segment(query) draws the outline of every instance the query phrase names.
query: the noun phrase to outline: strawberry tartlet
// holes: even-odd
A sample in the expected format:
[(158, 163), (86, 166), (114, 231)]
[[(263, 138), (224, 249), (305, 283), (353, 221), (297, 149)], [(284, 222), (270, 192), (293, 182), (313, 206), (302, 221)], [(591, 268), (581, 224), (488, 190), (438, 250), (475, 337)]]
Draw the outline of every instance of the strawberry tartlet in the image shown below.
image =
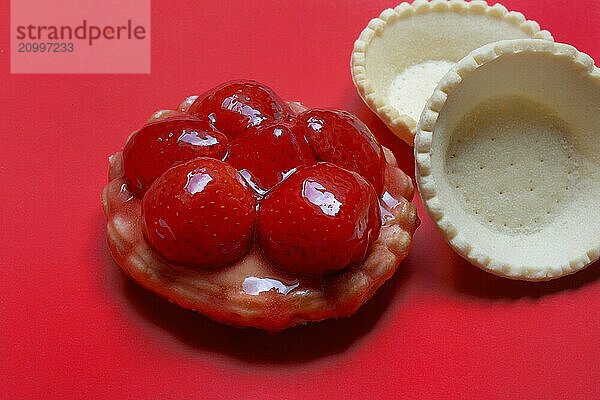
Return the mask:
[(413, 182), (398, 166), (392, 153), (381, 146), (365, 125), (353, 115), (345, 111), (307, 108), (296, 102), (285, 102), (269, 88), (255, 81), (236, 81), (223, 84), (199, 96), (190, 96), (175, 110), (162, 110), (155, 113), (145, 126), (130, 135), (123, 151), (110, 156), (109, 181), (103, 192), (103, 203), (107, 224), (109, 248), (117, 264), (136, 282), (182, 307), (194, 310), (223, 323), (240, 327), (252, 326), (274, 332), (306, 322), (351, 315), (394, 273), (408, 253), (413, 233), (419, 223), (414, 205), (410, 201), (413, 195)]

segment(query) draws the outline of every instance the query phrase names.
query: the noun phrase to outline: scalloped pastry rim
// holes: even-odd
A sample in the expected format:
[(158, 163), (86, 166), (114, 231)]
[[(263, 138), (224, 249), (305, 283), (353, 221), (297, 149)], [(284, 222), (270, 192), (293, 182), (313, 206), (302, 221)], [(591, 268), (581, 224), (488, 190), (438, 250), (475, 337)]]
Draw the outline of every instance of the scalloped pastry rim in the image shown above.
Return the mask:
[(445, 239), (456, 252), (472, 264), (492, 274), (516, 280), (535, 281), (545, 281), (571, 274), (583, 269), (600, 258), (600, 244), (580, 255), (557, 266), (548, 266), (540, 268), (524, 265), (515, 265), (492, 258), (475, 243), (469, 242), (455, 225), (446, 217), (443, 203), (439, 201), (436, 182), (431, 173), (431, 155), (433, 131), (439, 114), (446, 101), (447, 97), (468, 74), (480, 67), (504, 55), (520, 52), (543, 53), (568, 59), (585, 71), (600, 84), (600, 69), (594, 65), (594, 60), (588, 55), (567, 44), (533, 39), (515, 39), (490, 43), (475, 50), (461, 60), (443, 77), (430, 98), (418, 123), (414, 149), (415, 163), (415, 178), (423, 205), (432, 220), (443, 235)]
[(366, 74), (366, 50), (373, 37), (383, 31), (388, 23), (401, 19), (406, 19), (416, 13), (435, 12), (446, 11), (468, 13), (472, 15), (480, 15), (484, 14), (498, 19), (502, 19), (511, 24), (518, 27), (533, 38), (554, 41), (550, 31), (542, 30), (536, 21), (526, 19), (522, 12), (510, 11), (504, 6), (498, 3), (491, 6), (482, 0), (476, 0), (468, 2), (461, 0), (416, 0), (412, 3), (404, 2), (393, 8), (384, 9), (377, 18), (372, 19), (360, 34), (354, 45), (351, 57), (351, 73), (353, 82), (360, 96), (365, 103), (386, 125), (394, 134), (409, 145), (413, 146), (417, 123), (413, 118), (405, 114), (401, 114), (388, 104), (387, 100), (372, 87)]
[[(333, 286), (344, 283), (356, 282), (353, 288), (354, 292), (347, 292), (333, 303), (327, 303), (327, 294), (317, 293), (306, 295), (292, 294), (274, 299), (274, 293), (245, 294), (241, 286), (237, 288), (227, 287), (228, 301), (224, 301), (220, 312), (215, 312), (207, 301), (220, 301), (225, 289), (211, 281), (201, 281), (193, 271), (186, 273), (176, 272), (170, 277), (161, 272), (169, 264), (161, 260), (155, 251), (150, 248), (145, 241), (141, 245), (130, 240), (141, 228), (140, 223), (122, 217), (125, 202), (116, 204), (110, 192), (123, 185), (122, 153), (118, 152), (109, 157), (109, 180), (102, 190), (102, 203), (107, 222), (107, 239), (112, 258), (122, 271), (138, 284), (183, 308), (195, 311), (223, 324), (240, 327), (253, 327), (275, 333), (293, 326), (334, 318), (350, 316), (366, 303), (397, 271), (412, 247), (414, 232), (420, 223), (414, 203), (412, 180), (405, 173), (411, 192), (411, 199), (404, 198), (406, 207), (398, 210), (393, 221), (383, 226), (378, 238), (371, 246), (367, 257), (360, 265), (346, 269), (339, 281), (333, 276), (327, 281)], [(264, 322), (273, 303), (290, 307), (275, 324)], [(392, 152), (385, 148), (386, 163), (399, 169)], [(304, 298), (309, 301), (311, 305), (298, 308), (296, 303)], [(243, 309), (238, 306), (243, 303)], [(252, 254), (253, 250), (244, 257)]]

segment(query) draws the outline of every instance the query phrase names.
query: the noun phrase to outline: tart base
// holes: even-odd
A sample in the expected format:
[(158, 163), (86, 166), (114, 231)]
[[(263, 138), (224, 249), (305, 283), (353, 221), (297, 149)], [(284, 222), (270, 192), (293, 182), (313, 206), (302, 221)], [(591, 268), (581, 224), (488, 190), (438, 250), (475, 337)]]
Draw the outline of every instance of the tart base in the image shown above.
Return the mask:
[(200, 271), (167, 263), (146, 243), (142, 234), (141, 201), (128, 194), (122, 171), (122, 154), (118, 153), (110, 157), (109, 183), (105, 186), (102, 197), (107, 223), (108, 244), (113, 257), (126, 274), (139, 284), (161, 296), (187, 309), (194, 310), (222, 323), (240, 327), (250, 326), (276, 332), (298, 324), (351, 315), (374, 294), (379, 287), (392, 276), (409, 251), (412, 235), (419, 223), (414, 205), (405, 198), (412, 198), (413, 192), (412, 182), (396, 165), (393, 155), (386, 149), (388, 168), (385, 179), (390, 183), (388, 192), (398, 201), (385, 204), (387, 219), (381, 230), (379, 237), (373, 244), (365, 261), (360, 265), (347, 268), (338, 273), (315, 277), (296, 276), (282, 272), (271, 266), (256, 247), (238, 263), (216, 271)]
[(456, 64), (439, 84), (421, 117), (415, 142), (416, 176), (424, 206), (453, 249), (473, 264), (491, 273), (512, 279), (535, 281), (550, 280), (581, 270), (600, 257), (600, 158), (598, 110), (600, 106), (600, 72), (590, 57), (568, 45), (540, 40), (522, 39), (496, 42), (477, 49)]

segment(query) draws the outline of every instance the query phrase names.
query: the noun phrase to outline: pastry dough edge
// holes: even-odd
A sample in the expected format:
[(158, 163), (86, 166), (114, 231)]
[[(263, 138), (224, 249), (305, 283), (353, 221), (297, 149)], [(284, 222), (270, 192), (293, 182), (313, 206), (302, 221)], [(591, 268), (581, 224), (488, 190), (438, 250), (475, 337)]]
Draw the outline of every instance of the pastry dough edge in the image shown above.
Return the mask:
[(417, 121), (405, 114), (400, 114), (397, 110), (390, 106), (384, 97), (375, 91), (366, 75), (366, 50), (373, 37), (381, 34), (387, 24), (397, 20), (407, 18), (416, 13), (420, 14), (428, 12), (449, 11), (461, 13), (484, 14), (499, 19), (504, 19), (509, 23), (519, 27), (536, 39), (542, 39), (554, 42), (552, 35), (546, 30), (541, 30), (537, 22), (527, 19), (519, 12), (509, 11), (500, 4), (489, 5), (484, 1), (474, 1), (468, 2), (461, 0), (416, 0), (412, 3), (403, 2), (394, 8), (389, 8), (382, 11), (379, 17), (372, 19), (363, 30), (354, 44), (350, 62), (352, 79), (362, 100), (386, 125), (396, 136), (412, 147), (417, 127)]
[(532, 39), (515, 39), (496, 42), (485, 45), (473, 51), (457, 63), (441, 80), (428, 102), (418, 124), (414, 142), (415, 178), (419, 193), (425, 209), (447, 242), (459, 255), (472, 264), (492, 274), (514, 280), (533, 281), (547, 281), (575, 273), (600, 259), (600, 243), (583, 254), (554, 266), (550, 265), (542, 268), (523, 265), (515, 265), (491, 258), (481, 248), (465, 239), (458, 228), (446, 217), (443, 203), (438, 199), (436, 182), (431, 172), (431, 153), (433, 132), (439, 112), (443, 107), (449, 93), (472, 71), (504, 55), (519, 52), (543, 52), (557, 57), (570, 59), (573, 63), (578, 65), (600, 84), (600, 68), (596, 67), (592, 58), (568, 44)]

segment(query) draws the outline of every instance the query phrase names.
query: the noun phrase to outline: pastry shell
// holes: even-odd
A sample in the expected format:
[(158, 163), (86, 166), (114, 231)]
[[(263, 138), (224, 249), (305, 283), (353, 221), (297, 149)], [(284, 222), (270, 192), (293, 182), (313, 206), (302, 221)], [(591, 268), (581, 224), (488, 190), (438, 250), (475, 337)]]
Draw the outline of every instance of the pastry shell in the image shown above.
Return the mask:
[(530, 38), (554, 40), (548, 31), (541, 31), (537, 22), (526, 20), (521, 13), (508, 11), (504, 6), (497, 4), (490, 6), (485, 1), (436, 0), (432, 1), (416, 0), (412, 4), (403, 3), (392, 9), (385, 9), (378, 18), (372, 19), (355, 42), (351, 62), (352, 79), (362, 99), (397, 136), (412, 146), (416, 128), (416, 123), (427, 100), (441, 77), (459, 60), (478, 47), (496, 41), (508, 39)]
[(474, 265), (494, 274), (514, 279), (534, 281), (552, 279), (581, 270), (599, 258), (600, 250), (600, 85), (600, 71), (589, 56), (568, 45), (547, 41), (526, 39), (495, 42), (477, 49), (461, 60), (442, 78), (421, 115), (415, 140), (416, 179), (425, 208), (454, 250)]
[[(129, 194), (123, 175), (122, 154), (118, 153), (110, 157), (109, 181), (102, 194), (104, 212), (107, 218), (107, 235), (109, 248), (114, 259), (126, 274), (139, 284), (184, 308), (194, 310), (223, 323), (240, 327), (250, 326), (275, 332), (300, 324), (351, 315), (363, 304), (371, 298), (381, 285), (391, 277), (408, 254), (414, 231), (419, 223), (415, 206), (406, 198), (399, 196), (396, 204), (389, 204), (388, 217), (366, 258), (360, 265), (350, 266), (339, 273), (310, 277), (284, 273), (271, 266), (256, 246), (243, 259), (228, 267), (207, 271), (173, 265), (166, 262), (148, 245), (142, 234), (141, 211), (141, 201)], [(394, 189), (412, 198), (413, 189), (411, 181), (397, 166), (391, 152), (387, 151), (386, 157), (395, 175), (389, 177), (388, 182), (394, 185)]]

